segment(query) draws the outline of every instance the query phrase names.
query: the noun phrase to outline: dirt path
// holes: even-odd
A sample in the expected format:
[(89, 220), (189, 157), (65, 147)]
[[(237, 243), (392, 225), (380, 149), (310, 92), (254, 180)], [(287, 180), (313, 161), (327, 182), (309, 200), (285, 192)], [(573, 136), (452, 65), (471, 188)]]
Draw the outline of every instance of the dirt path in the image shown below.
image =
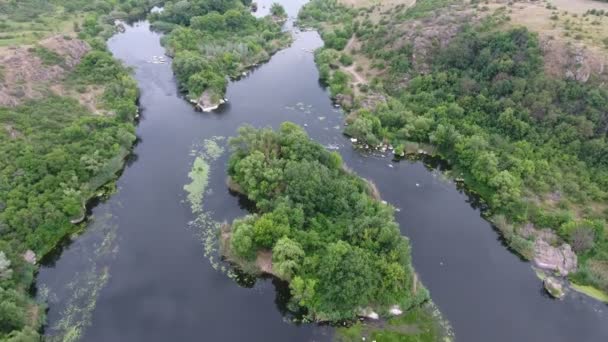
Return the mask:
[[(355, 63), (347, 67), (340, 68), (351, 75), (353, 79), (352, 85), (356, 86), (360, 84), (368, 84), (367, 78), (362, 75), (356, 71)], [(416, 0), (390, 0), (382, 4), (387, 7), (390, 6), (395, 6), (401, 4), (407, 4), (408, 9), (416, 4)], [(369, 5), (373, 4), (373, 0), (372, 2), (365, 0), (342, 0), (342, 2), (347, 4), (356, 6)], [(347, 44), (343, 50), (353, 55), (352, 51), (354, 47), (356, 40), (354, 34), (349, 40)]]
[[(355, 64), (353, 64), (347, 67), (342, 67), (343, 70), (347, 72), (353, 76), (353, 85), (364, 84), (368, 83), (367, 82), (366, 78), (357, 72), (355, 68)], [(355, 36), (351, 37), (346, 46), (343, 50), (352, 54), (351, 52), (353, 48), (353, 46), (355, 42)]]

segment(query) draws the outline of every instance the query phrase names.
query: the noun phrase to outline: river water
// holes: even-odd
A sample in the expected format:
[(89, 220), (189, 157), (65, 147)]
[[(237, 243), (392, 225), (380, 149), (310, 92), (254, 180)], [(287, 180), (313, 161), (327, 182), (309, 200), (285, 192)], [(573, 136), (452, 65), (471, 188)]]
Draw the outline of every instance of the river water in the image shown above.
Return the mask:
[[(38, 276), (38, 295), (49, 302), (47, 332), (48, 339), (75, 336), (87, 341), (320, 341), (332, 339), (331, 327), (290, 323), (282, 307), (284, 292), (276, 291), (272, 279), (259, 279), (255, 284), (241, 285), (216, 269), (204, 254), (204, 244), (192, 223), (193, 217), (183, 186), (189, 182), (188, 173), (203, 140), (212, 138), (225, 146), (225, 137), (235, 136), (238, 125), (247, 124), (276, 127), (283, 121), (291, 121), (304, 126), (312, 138), (341, 153), (346, 164), (360, 175), (375, 181), (384, 199), (399, 209), (396, 215), (402, 231), (412, 241), (414, 266), (438, 307), (450, 322), (458, 341), (608, 341), (608, 306), (572, 292), (561, 302), (548, 297), (528, 264), (509, 252), (471, 199), (437, 171), (426, 167), (420, 162), (392, 162), (390, 156), (366, 155), (354, 150), (349, 140), (341, 135), (343, 114), (333, 106), (326, 91), (318, 82), (318, 75), (311, 51), (323, 44), (316, 32), (294, 32), (295, 42), (244, 78), (230, 83), (227, 94), (228, 103), (212, 114), (196, 112), (178, 93), (170, 65), (151, 63), (152, 57), (165, 54), (157, 33), (151, 32), (146, 22), (140, 21), (107, 42), (115, 56), (134, 68), (141, 92), (141, 120), (137, 130), (139, 141), (128, 164), (119, 180), (117, 193), (93, 208), (89, 228), (42, 268)], [(225, 169), (228, 153), (224, 153), (211, 166), (209, 189), (204, 198), (204, 207), (216, 221), (230, 220), (247, 213), (225, 187)], [(304, 0), (285, 2), (288, 13), (294, 17)], [(268, 9), (266, 2), (258, 2), (262, 13)]]

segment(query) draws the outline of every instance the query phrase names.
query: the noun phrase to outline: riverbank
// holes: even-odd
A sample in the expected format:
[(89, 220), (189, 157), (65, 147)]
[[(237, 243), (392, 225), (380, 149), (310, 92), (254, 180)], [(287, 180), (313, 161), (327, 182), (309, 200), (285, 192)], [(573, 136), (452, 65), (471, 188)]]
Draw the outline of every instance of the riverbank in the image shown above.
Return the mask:
[[(540, 266), (567, 262), (572, 266), (559, 268), (562, 276), (606, 290), (608, 285), (606, 255), (606, 193), (601, 189), (606, 180), (606, 168), (601, 159), (590, 158), (586, 148), (574, 147), (596, 145), (599, 150), (606, 149), (606, 140), (599, 132), (580, 139), (555, 140), (557, 126), (564, 128), (568, 119), (581, 113), (602, 111), (601, 107), (590, 106), (576, 112), (559, 104), (557, 95), (574, 88), (587, 92), (597, 91), (589, 82), (570, 80), (567, 76), (550, 74), (549, 80), (565, 90), (549, 92), (548, 102), (560, 115), (556, 123), (548, 121), (540, 114), (521, 114), (534, 112), (534, 105), (539, 99), (520, 99), (513, 88), (494, 89), (483, 77), (496, 72), (483, 67), (492, 61), (479, 64), (455, 53), (470, 50), (467, 41), (474, 40), (483, 45), (485, 40), (509, 42), (509, 35), (526, 35), (531, 53), (517, 68), (535, 70), (523, 76), (514, 69), (504, 69), (499, 76), (509, 85), (527, 77), (530, 84), (541, 78), (547, 84), (542, 66), (543, 59), (551, 58), (553, 50), (540, 51), (535, 33), (512, 28), (506, 7), (492, 6), (486, 8), (454, 1), (419, 1), (410, 8), (401, 3), (390, 13), (376, 7), (352, 8), (335, 1), (312, 1), (300, 14), (300, 24), (320, 27), (326, 46), (316, 56), (322, 80), (328, 84), (333, 97), (350, 112), (346, 120), (345, 133), (359, 144), (384, 151), (391, 150), (398, 156), (408, 151), (418, 151), (422, 145), (429, 144), (452, 165), (451, 174), (484, 199), (489, 206), (485, 213), (503, 235), (511, 249)], [(575, 251), (579, 260), (545, 260), (557, 247)], [(366, 82), (347, 74), (351, 68), (367, 78)], [(483, 91), (484, 97), (473, 97), (468, 87)], [(486, 112), (504, 111), (497, 120)], [(509, 59), (510, 51), (493, 51)], [(598, 130), (600, 121), (587, 121)], [(523, 12), (518, 12), (517, 22), (521, 23)], [(550, 266), (548, 272), (558, 271), (557, 266)], [(606, 91), (602, 89), (599, 95), (606, 99)], [(430, 43), (434, 39), (440, 43), (437, 47)], [(463, 32), (467, 24), (474, 27)], [(486, 31), (491, 26), (499, 29)]]
[[(135, 141), (135, 121), (138, 114), (137, 102), (138, 94), (137, 86), (128, 69), (112, 58), (103, 43), (103, 39), (116, 29), (100, 18), (98, 9), (68, 9), (57, 4), (39, 7), (29, 2), (24, 2), (15, 7), (7, 5), (10, 21), (7, 30), (24, 39), (12, 41), (10, 48), (1, 48), (0, 89), (0, 125), (5, 128), (0, 136), (2, 161), (0, 170), (0, 226), (4, 232), (0, 243), (0, 295), (5, 309), (0, 314), (0, 339), (14, 340), (35, 340), (45, 320), (46, 303), (32, 298), (31, 287), (39, 266), (67, 240), (83, 231), (90, 203), (109, 195)], [(27, 30), (36, 28), (37, 23), (46, 21), (63, 23), (38, 32), (36, 41), (27, 34)]]

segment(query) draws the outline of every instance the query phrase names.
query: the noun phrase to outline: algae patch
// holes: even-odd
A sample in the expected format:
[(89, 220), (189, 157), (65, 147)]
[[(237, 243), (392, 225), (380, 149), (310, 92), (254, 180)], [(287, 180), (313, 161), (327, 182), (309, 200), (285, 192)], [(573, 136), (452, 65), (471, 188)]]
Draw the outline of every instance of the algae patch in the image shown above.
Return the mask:
[(92, 321), (92, 316), (100, 293), (109, 280), (110, 274), (109, 262), (114, 258), (118, 250), (117, 241), (117, 226), (112, 220), (112, 214), (106, 213), (91, 222), (87, 231), (74, 242), (69, 253), (76, 253), (81, 256), (75, 262), (74, 275), (68, 283), (50, 284), (40, 284), (41, 289), (38, 300), (55, 304), (59, 312), (57, 319), (50, 322), (46, 330), (45, 341), (60, 341), (67, 342), (80, 340)]
[(204, 140), (193, 148), (191, 155), (195, 157), (192, 167), (188, 175), (190, 183), (184, 185), (184, 189), (187, 193), (187, 200), (195, 217), (189, 224), (201, 240), (204, 247), (204, 254), (214, 269), (222, 271), (232, 277), (233, 275), (228, 268), (221, 264), (218, 250), (219, 246), (218, 235), (221, 223), (216, 221), (212, 217), (212, 213), (204, 207), (204, 197), (212, 192), (209, 188), (209, 180), (212, 170), (212, 164), (224, 153), (225, 149), (221, 144), (225, 141), (225, 137), (212, 137), (214, 138)]
[(198, 156), (195, 160), (192, 169), (188, 175), (192, 182), (184, 186), (184, 190), (188, 193), (187, 198), (191, 206), (192, 212), (197, 213), (202, 210), (202, 201), (207, 188), (210, 168), (208, 163), (202, 156)]
[(608, 304), (608, 293), (606, 293), (596, 288), (591, 286), (579, 285), (575, 283), (571, 282), (571, 288), (578, 292), (586, 295), (603, 302)]
[(187, 199), (190, 204), (193, 213), (197, 214), (203, 211), (202, 205), (203, 199), (208, 187), (208, 183), (210, 171), (210, 163), (219, 158), (224, 153), (224, 148), (217, 143), (225, 138), (221, 137), (212, 137), (214, 138), (204, 140), (201, 147), (198, 147), (198, 153), (196, 145), (193, 152), (196, 156), (191, 170), (188, 175), (191, 181), (189, 184), (184, 185), (184, 189), (188, 194)]

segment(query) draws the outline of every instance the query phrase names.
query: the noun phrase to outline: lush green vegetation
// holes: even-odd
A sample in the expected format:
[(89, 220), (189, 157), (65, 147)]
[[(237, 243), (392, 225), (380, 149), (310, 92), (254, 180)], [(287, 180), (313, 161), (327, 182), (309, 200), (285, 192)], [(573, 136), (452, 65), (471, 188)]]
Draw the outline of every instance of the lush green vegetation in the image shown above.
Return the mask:
[[(466, 184), (488, 202), (491, 208), (487, 213), (504, 233), (512, 247), (528, 258), (533, 255), (533, 236), (524, 237), (523, 226), (530, 222), (537, 228), (549, 228), (570, 244), (579, 256), (579, 272), (571, 277), (580, 283), (593, 285), (608, 292), (608, 232), (606, 228), (608, 213), (608, 91), (592, 79), (586, 83), (549, 77), (543, 72), (543, 60), (537, 36), (524, 28), (497, 29), (505, 17), (493, 16), (472, 27), (464, 27), (446, 48), (435, 48), (428, 60), (430, 71), (420, 75), (414, 67), (412, 44), (406, 44), (397, 49), (391, 47), (396, 37), (387, 34), (386, 27), (361, 19), (341, 20), (351, 18), (354, 10), (337, 5), (334, 0), (315, 0), (301, 13), (305, 21), (325, 20), (319, 26), (329, 33), (336, 27), (353, 26), (356, 37), (362, 42), (361, 53), (385, 70), (382, 77), (374, 79), (370, 85), (373, 90), (389, 96), (387, 103), (370, 110), (354, 107), (345, 132), (372, 146), (391, 144), (400, 152), (410, 145), (433, 144), (441, 156), (452, 163), (454, 176), (464, 178)], [(341, 51), (332, 45), (316, 53), (321, 77), (328, 82), (332, 95), (352, 93), (347, 76), (336, 68)], [(442, 0), (419, 1), (412, 9), (396, 14), (400, 19), (417, 18)]]
[(385, 313), (391, 305), (399, 305), (405, 309), (418, 304), (428, 298), (428, 292), (420, 285), (412, 285), (415, 281), (410, 259), (410, 250), (407, 238), (402, 237), (393, 216), (393, 208), (372, 197), (368, 183), (345, 169), (339, 154), (326, 151), (320, 144), (313, 142), (301, 128), (291, 123), (284, 123), (278, 132), (267, 129), (257, 129), (247, 126), (240, 128), (238, 137), (232, 139), (230, 143), (234, 151), (230, 159), (228, 172), (232, 180), (249, 199), (256, 203), (256, 214), (233, 221), (227, 255), (240, 264), (255, 261), (257, 251), (272, 251), (273, 274), (290, 282), (293, 306), (307, 309), (310, 320), (333, 321), (354, 318), (361, 308), (370, 307)]
[(338, 328), (336, 332), (336, 340), (340, 342), (378, 341), (387, 342), (434, 342), (441, 341), (443, 336), (446, 335), (443, 328), (438, 324), (437, 317), (432, 313), (433, 307), (424, 305), (426, 306), (416, 307), (400, 316), (392, 318), (384, 322), (375, 324), (374, 322), (365, 323), (359, 322), (351, 326)]
[(283, 18), (287, 16), (287, 14), (283, 6), (278, 3), (273, 3), (271, 6), (270, 11), (271, 15)]
[(107, 38), (114, 32), (114, 20), (130, 20), (145, 17), (150, 8), (162, 2), (161, 0), (131, 0), (127, 1), (105, 0), (90, 1), (86, 0), (0, 0), (0, 46), (11, 45), (34, 44), (43, 38), (53, 34), (76, 32), (93, 28)]
[[(249, 8), (239, 0), (216, 1), (206, 0), (204, 1), (165, 1), (165, 11), (151, 15), (150, 19), (155, 27), (168, 33), (163, 39), (163, 44), (174, 57), (173, 68), (180, 87), (191, 100), (198, 100), (203, 93), (208, 93), (211, 102), (215, 103), (224, 96), (227, 81), (226, 77), (237, 77), (248, 67), (268, 59), (272, 54), (289, 41), (289, 35), (281, 31), (281, 25), (270, 17), (258, 19), (251, 14)], [(284, 11), (279, 5), (274, 11)]]
[[(66, 90), (78, 94), (90, 88), (103, 89), (99, 105), (105, 113), (94, 115), (75, 98), (50, 95), (37, 100), (31, 100), (16, 107), (0, 107), (0, 341), (39, 341), (38, 331), (44, 320), (44, 307), (32, 299), (29, 292), (37, 266), (24, 260), (24, 253), (28, 250), (35, 252), (39, 259), (54, 249), (63, 238), (84, 228), (77, 224), (85, 216), (85, 205), (89, 199), (98, 195), (104, 186), (112, 187), (111, 182), (122, 167), (125, 159), (135, 139), (133, 119), (137, 113), (136, 101), (138, 94), (136, 82), (131, 78), (129, 70), (112, 58), (100, 36), (114, 31), (114, 27), (108, 23), (109, 14), (130, 5), (125, 1), (118, 5), (113, 1), (26, 1), (0, 1), (1, 12), (14, 21), (22, 21), (24, 25), (31, 25), (39, 20), (44, 21), (46, 17), (84, 18), (76, 21), (79, 38), (87, 40), (93, 48), (66, 77), (58, 82)], [(43, 64), (65, 66), (62, 56), (38, 44), (28, 50), (41, 59)], [(129, 3), (143, 6), (147, 1), (132, 1)]]

